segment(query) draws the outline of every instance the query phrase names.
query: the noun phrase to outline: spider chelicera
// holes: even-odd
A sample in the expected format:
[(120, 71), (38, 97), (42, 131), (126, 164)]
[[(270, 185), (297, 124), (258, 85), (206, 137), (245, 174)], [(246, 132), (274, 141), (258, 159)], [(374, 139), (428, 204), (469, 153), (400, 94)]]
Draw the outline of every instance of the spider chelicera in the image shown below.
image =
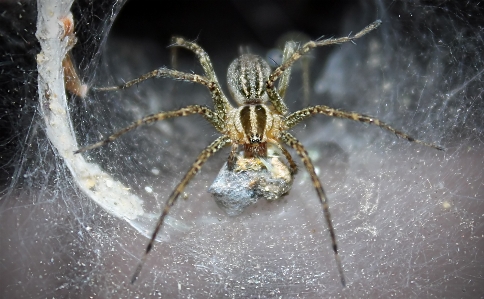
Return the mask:
[[(119, 90), (132, 86), (150, 78), (169, 78), (201, 84), (207, 87), (213, 99), (214, 109), (198, 105), (192, 105), (176, 110), (149, 115), (133, 123), (129, 126), (94, 144), (79, 149), (74, 153), (81, 153), (105, 145), (139, 126), (171, 118), (196, 114), (202, 115), (221, 135), (200, 153), (196, 160), (167, 200), (161, 215), (158, 220), (149, 242), (132, 278), (132, 283), (136, 280), (170, 209), (190, 181), (201, 168), (206, 160), (225, 146), (231, 146), (227, 164), (229, 171), (234, 171), (238, 159), (266, 159), (268, 155), (268, 147), (278, 149), (285, 157), (289, 165), (291, 180), (297, 171), (297, 165), (283, 144), (295, 150), (308, 172), (321, 204), (332, 242), (332, 247), (342, 284), (346, 285), (341, 263), (327, 198), (310, 158), (304, 147), (288, 130), (312, 115), (321, 114), (333, 117), (344, 118), (375, 125), (387, 130), (404, 139), (437, 149), (442, 150), (439, 146), (418, 140), (401, 131), (395, 129), (383, 122), (373, 117), (320, 105), (310, 107), (288, 114), (288, 109), (283, 101), (293, 63), (314, 48), (329, 45), (352, 42), (378, 27), (382, 21), (377, 20), (352, 36), (310, 41), (298, 48), (294, 47), (295, 43), (286, 43), (282, 64), (272, 71), (268, 63), (259, 56), (251, 54), (243, 54), (233, 61), (228, 68), (227, 82), (230, 92), (238, 107), (233, 107), (223, 93), (208, 55), (199, 45), (181, 38), (173, 38), (174, 45), (193, 51), (197, 56), (204, 71), (204, 76), (165, 68), (160, 68), (119, 86), (97, 88), (93, 90), (104, 91)], [(238, 154), (239, 145), (243, 147), (243, 155)], [(278, 89), (274, 84), (280, 78)]]

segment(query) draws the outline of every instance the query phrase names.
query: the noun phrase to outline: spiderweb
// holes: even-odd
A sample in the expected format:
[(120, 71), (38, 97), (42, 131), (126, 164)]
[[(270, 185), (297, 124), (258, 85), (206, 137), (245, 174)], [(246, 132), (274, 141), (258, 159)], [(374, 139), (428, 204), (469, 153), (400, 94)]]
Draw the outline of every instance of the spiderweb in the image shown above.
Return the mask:
[[(240, 297), (367, 298), (475, 298), (483, 295), (484, 235), (483, 137), (484, 25), (483, 3), (467, 1), (374, 1), (322, 4), (318, 1), (276, 2), (167, 2), (81, 1), (52, 6), (49, 2), (3, 2), (0, 29), (3, 51), (1, 93), (3, 100), (0, 124), (9, 134), (2, 142), (2, 198), (0, 202), (0, 297), (9, 298), (174, 298)], [(211, 105), (210, 94), (201, 86), (162, 79), (150, 80), (123, 92), (88, 92), (85, 99), (66, 93), (61, 85), (48, 96), (38, 93), (45, 81), (62, 79), (59, 69), (67, 41), (56, 35), (58, 19), (66, 17), (72, 11), (77, 42), (71, 53), (86, 86), (107, 86), (129, 80), (163, 65), (201, 74), (201, 68), (192, 53), (167, 47), (173, 34), (196, 40), (210, 55), (223, 89), (227, 65), (236, 57), (240, 46), (247, 46), (251, 52), (277, 60), (278, 38), (290, 32), (297, 39), (340, 36), (355, 32), (377, 19), (384, 21), (381, 27), (355, 43), (315, 50), (310, 55), (310, 105), (322, 104), (375, 116), (417, 138), (444, 146), (445, 153), (401, 140), (379, 128), (349, 121), (316, 116), (292, 131), (306, 145), (328, 195), (348, 287), (340, 285), (320, 205), (302, 164), (289, 195), (274, 203), (259, 202), (239, 216), (230, 217), (217, 207), (207, 190), (226, 159), (227, 149), (209, 161), (177, 202), (137, 282), (133, 286), (129, 282), (163, 203), (202, 149), (217, 137), (216, 131), (197, 115), (159, 123), (130, 132), (110, 145), (75, 157), (70, 150), (96, 141), (146, 115), (192, 104)], [(301, 65), (295, 65), (286, 100), (292, 112), (303, 107)], [(46, 23), (57, 25), (37, 32), (40, 18), (48, 16)], [(66, 104), (58, 110), (47, 101), (55, 96)], [(52, 60), (39, 59), (38, 53), (50, 50)], [(42, 67), (52, 68), (51, 77), (42, 77)], [(63, 110), (65, 131), (59, 131)]]

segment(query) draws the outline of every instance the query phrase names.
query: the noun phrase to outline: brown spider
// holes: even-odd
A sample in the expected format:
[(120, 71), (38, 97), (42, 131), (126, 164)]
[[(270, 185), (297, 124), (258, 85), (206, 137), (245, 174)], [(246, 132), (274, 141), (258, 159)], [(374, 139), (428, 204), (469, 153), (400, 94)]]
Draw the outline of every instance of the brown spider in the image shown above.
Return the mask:
[[(204, 70), (204, 76), (164, 68), (160, 68), (119, 86), (94, 88), (99, 91), (106, 91), (124, 89), (153, 77), (160, 77), (197, 83), (206, 86), (211, 93), (214, 105), (214, 110), (204, 106), (192, 105), (176, 110), (150, 115), (113, 134), (104, 140), (77, 150), (75, 153), (81, 153), (105, 145), (139, 126), (166, 119), (194, 114), (200, 114), (218, 130), (222, 135), (203, 150), (168, 199), (155, 227), (150, 240), (132, 278), (132, 284), (136, 280), (170, 209), (189, 182), (201, 168), (204, 162), (223, 147), (230, 145), (231, 149), (228, 159), (228, 169), (233, 171), (238, 158), (238, 147), (243, 146), (243, 158), (266, 158), (268, 154), (268, 145), (279, 149), (288, 161), (291, 177), (297, 173), (297, 167), (290, 154), (282, 145), (280, 141), (296, 151), (308, 171), (320, 201), (331, 238), (333, 250), (342, 284), (345, 285), (345, 280), (337, 246), (336, 238), (329, 210), (327, 198), (307, 152), (304, 147), (288, 130), (307, 118), (315, 114), (323, 114), (329, 116), (348, 119), (376, 125), (410, 141), (441, 150), (441, 147), (415, 139), (373, 117), (336, 109), (321, 105), (309, 107), (289, 114), (283, 99), (288, 84), (292, 64), (315, 47), (352, 42), (378, 27), (382, 22), (378, 19), (353, 36), (310, 41), (296, 50), (295, 43), (287, 43), (284, 50), (283, 63), (272, 72), (269, 65), (259, 55), (243, 54), (232, 62), (228, 69), (227, 82), (232, 96), (238, 105), (237, 109), (231, 105), (222, 91), (208, 55), (201, 47), (182, 38), (174, 38), (174, 45), (191, 50), (196, 54)], [(281, 79), (277, 90), (274, 82)]]

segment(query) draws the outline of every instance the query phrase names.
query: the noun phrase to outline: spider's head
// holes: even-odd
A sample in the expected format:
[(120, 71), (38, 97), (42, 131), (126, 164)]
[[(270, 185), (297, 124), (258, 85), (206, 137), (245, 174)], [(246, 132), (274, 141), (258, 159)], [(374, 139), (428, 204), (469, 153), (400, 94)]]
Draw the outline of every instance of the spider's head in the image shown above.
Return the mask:
[(227, 80), (229, 89), (235, 101), (240, 105), (252, 105), (266, 102), (268, 98), (265, 87), (265, 82), (267, 81), (271, 71), (270, 67), (266, 61), (259, 56), (251, 54), (243, 54), (233, 61), (228, 68)]
[(251, 105), (245, 105), (238, 108), (238, 118), (241, 128), (241, 132), (243, 135), (244, 143), (251, 144), (257, 144), (265, 141), (265, 133), (267, 122), (268, 109), (265, 105), (257, 104)]
[(262, 142), (262, 134), (256, 133), (251, 133), (249, 136), (249, 141), (251, 144), (258, 143)]

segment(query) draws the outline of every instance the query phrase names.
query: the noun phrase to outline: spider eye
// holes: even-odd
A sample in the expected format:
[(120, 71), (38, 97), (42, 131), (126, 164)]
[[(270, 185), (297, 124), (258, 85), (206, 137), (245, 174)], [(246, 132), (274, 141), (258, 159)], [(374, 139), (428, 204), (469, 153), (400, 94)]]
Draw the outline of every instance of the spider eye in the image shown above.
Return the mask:
[(266, 61), (259, 56), (251, 54), (242, 55), (231, 63), (228, 69), (227, 80), (229, 89), (236, 102), (241, 105), (260, 103), (266, 102), (268, 99), (265, 88), (265, 82), (267, 81), (271, 71), (270, 67)]
[(251, 134), (249, 138), (250, 143), (260, 143), (262, 140), (262, 136), (258, 134)]

